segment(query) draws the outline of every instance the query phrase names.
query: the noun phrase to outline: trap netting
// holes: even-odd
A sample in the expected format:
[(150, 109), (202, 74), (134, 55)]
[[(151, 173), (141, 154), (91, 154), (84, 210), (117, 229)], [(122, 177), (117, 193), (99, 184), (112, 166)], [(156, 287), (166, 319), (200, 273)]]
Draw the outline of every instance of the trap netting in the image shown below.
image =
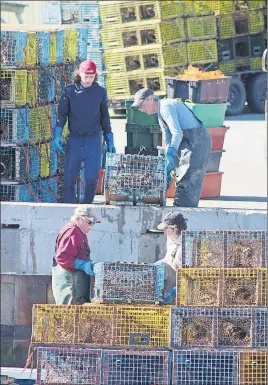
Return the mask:
[(106, 160), (105, 187), (105, 198), (107, 205), (112, 201), (129, 202), (134, 205), (143, 203), (152, 204), (160, 204), (162, 207), (165, 203), (166, 189), (165, 155), (158, 156), (130, 155), (107, 153)]

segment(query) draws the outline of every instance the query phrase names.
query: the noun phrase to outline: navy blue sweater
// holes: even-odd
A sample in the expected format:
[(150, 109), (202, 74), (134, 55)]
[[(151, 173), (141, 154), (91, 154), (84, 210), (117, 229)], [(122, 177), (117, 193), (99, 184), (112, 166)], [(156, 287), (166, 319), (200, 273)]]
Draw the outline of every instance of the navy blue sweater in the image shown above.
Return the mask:
[(69, 137), (89, 136), (89, 137), (102, 130), (105, 134), (111, 132), (110, 118), (109, 116), (107, 94), (106, 89), (102, 87), (97, 83), (93, 83), (91, 87), (85, 88), (79, 83), (73, 83), (66, 87), (60, 100), (58, 110), (58, 117), (56, 123), (56, 127), (60, 127), (63, 128), (68, 118)]

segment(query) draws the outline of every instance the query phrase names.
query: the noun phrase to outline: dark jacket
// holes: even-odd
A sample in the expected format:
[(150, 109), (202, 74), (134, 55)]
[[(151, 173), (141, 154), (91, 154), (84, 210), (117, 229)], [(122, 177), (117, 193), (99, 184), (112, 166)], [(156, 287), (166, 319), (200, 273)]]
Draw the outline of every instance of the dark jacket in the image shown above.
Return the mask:
[(109, 118), (108, 106), (107, 91), (97, 83), (93, 83), (91, 87), (85, 88), (79, 83), (73, 83), (66, 87), (60, 100), (58, 110), (58, 116), (56, 126), (63, 128), (68, 118), (69, 137), (93, 136), (95, 133), (103, 131), (103, 133), (107, 133), (111, 132), (110, 117)]
[(56, 243), (56, 262), (62, 267), (66, 270), (72, 272), (77, 271), (74, 267), (74, 262), (76, 258), (84, 260), (87, 260), (87, 252), (85, 244), (88, 246), (88, 240), (86, 234), (83, 233), (75, 223), (69, 222), (60, 230)]

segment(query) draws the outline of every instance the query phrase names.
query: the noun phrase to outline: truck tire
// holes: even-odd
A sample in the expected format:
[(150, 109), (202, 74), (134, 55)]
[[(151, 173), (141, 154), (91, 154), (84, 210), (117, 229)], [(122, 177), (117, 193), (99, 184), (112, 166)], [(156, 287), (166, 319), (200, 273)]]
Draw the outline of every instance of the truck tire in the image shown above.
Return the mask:
[(265, 113), (265, 102), (267, 98), (267, 74), (265, 73), (259, 73), (250, 78), (247, 83), (247, 99), (248, 105), (252, 112), (257, 113)]
[(229, 116), (235, 116), (240, 114), (244, 111), (246, 99), (246, 92), (244, 84), (240, 79), (236, 78), (232, 78), (231, 81), (230, 85), (228, 101), (230, 104), (227, 108), (226, 115)]

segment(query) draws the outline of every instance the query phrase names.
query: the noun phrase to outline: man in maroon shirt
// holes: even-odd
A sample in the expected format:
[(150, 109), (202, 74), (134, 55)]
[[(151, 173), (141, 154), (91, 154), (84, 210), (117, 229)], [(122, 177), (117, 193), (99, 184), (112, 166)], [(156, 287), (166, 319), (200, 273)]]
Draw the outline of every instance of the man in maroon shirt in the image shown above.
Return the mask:
[(87, 233), (91, 230), (95, 223), (100, 223), (93, 214), (90, 209), (83, 206), (78, 206), (75, 211), (69, 222), (63, 226), (58, 235), (56, 242), (56, 255), (53, 259), (52, 276), (52, 289), (56, 304), (80, 304), (89, 301), (90, 283), (90, 276), (94, 276), (93, 268), (93, 264), (90, 258), (90, 249), (88, 244)]

